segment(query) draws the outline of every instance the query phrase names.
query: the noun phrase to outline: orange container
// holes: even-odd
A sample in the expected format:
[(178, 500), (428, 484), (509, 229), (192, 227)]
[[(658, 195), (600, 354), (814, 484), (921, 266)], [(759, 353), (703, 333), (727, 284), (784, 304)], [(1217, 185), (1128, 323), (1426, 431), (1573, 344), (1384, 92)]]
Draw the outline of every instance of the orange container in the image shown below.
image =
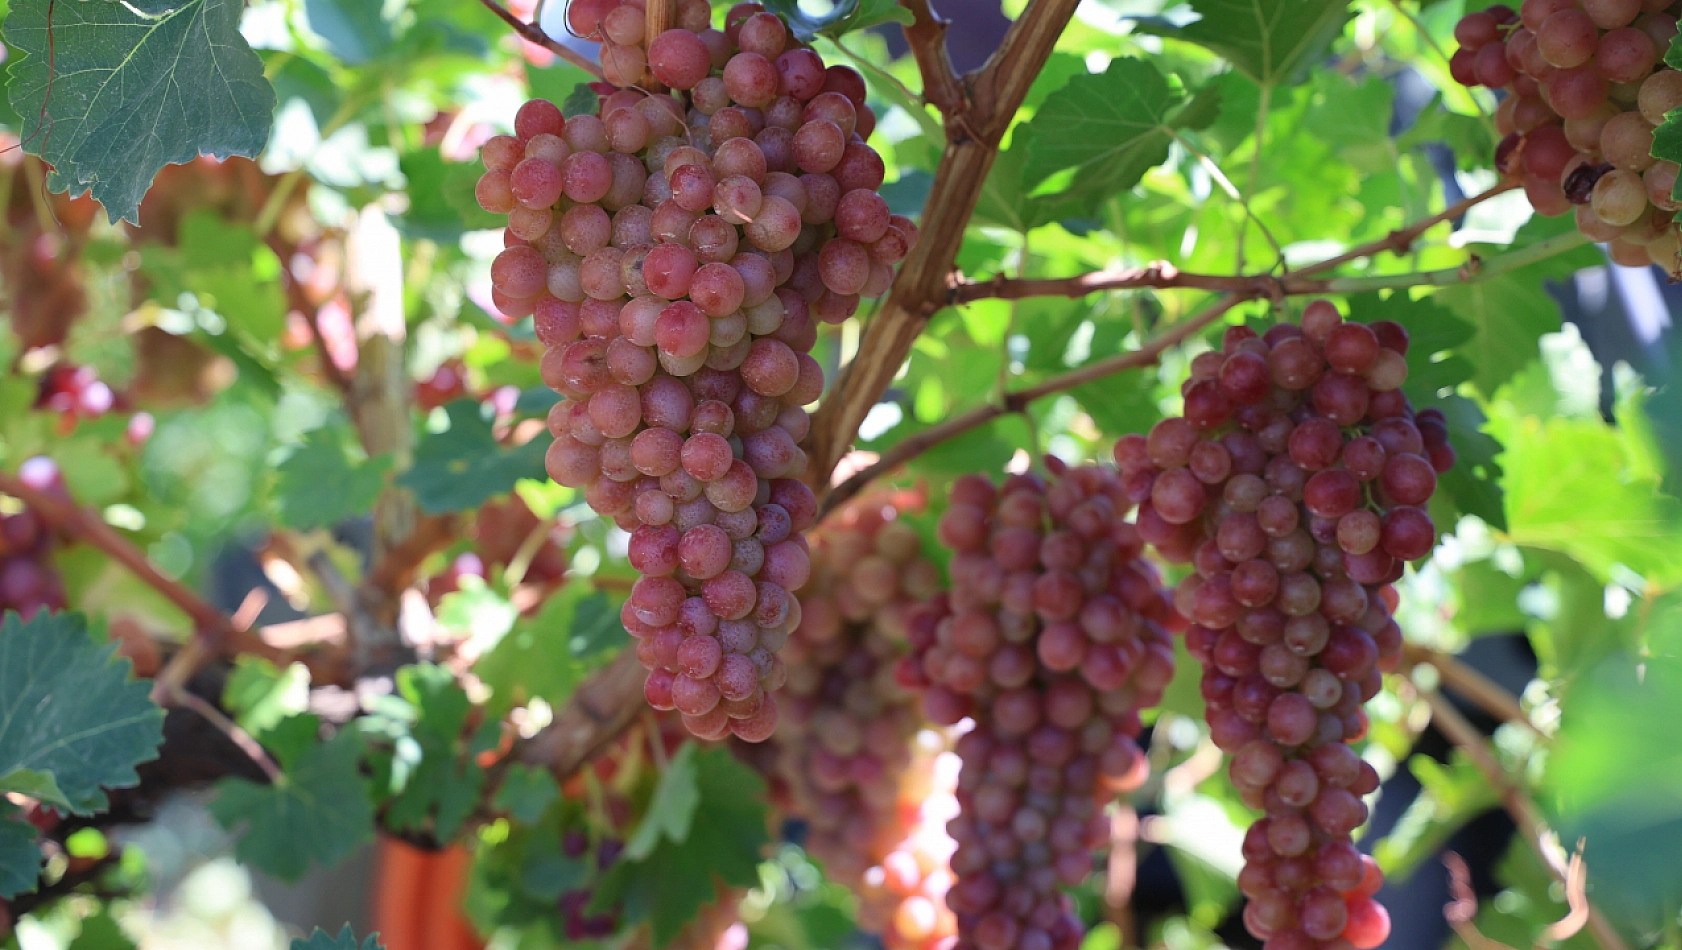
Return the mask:
[(484, 950), (484, 943), (477, 938), (461, 907), (472, 857), (459, 844), (443, 851), (424, 851), (390, 836), (380, 837), (372, 923), (387, 950)]

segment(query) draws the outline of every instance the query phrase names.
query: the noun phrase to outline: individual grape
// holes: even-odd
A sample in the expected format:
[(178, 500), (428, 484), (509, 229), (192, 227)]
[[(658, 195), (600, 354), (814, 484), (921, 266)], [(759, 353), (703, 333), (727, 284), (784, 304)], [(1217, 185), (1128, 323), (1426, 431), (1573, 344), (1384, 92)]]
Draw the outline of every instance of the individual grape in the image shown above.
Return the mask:
[(1595, 66), (1613, 83), (1639, 83), (1650, 74), (1660, 53), (1650, 36), (1642, 30), (1629, 27), (1614, 29), (1600, 37), (1594, 60)]
[(1682, 72), (1671, 69), (1662, 69), (1643, 81), (1637, 98), (1638, 110), (1649, 125), (1656, 126), (1662, 124), (1666, 113), (1682, 105)]
[(1616, 169), (1602, 176), (1593, 189), (1590, 206), (1597, 217), (1611, 226), (1622, 226), (1632, 224), (1648, 210), (1646, 182), (1632, 170)]
[(711, 67), (711, 55), (706, 46), (695, 33), (679, 28), (664, 31), (649, 44), (647, 57), (650, 70), (658, 81), (675, 89), (689, 90), (706, 77)]
[(1595, 56), (1600, 33), (1588, 15), (1579, 9), (1567, 8), (1553, 14), (1536, 30), (1536, 46), (1542, 57), (1549, 65), (1559, 69), (1572, 69), (1585, 63)]
[(1639, 112), (1624, 112), (1608, 120), (1602, 131), (1600, 145), (1607, 162), (1619, 169), (1640, 172), (1651, 166), (1655, 160), (1651, 154), (1653, 130)]

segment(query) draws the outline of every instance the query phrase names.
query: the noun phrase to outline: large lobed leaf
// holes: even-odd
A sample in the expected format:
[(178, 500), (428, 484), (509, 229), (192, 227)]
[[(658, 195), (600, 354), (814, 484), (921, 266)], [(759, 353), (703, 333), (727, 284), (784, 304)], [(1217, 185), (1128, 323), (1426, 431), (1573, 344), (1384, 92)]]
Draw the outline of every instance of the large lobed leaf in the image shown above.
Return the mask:
[(1205, 127), (1218, 113), (1219, 97), (1212, 89), (1189, 98), (1173, 88), (1155, 65), (1141, 59), (1118, 58), (1101, 74), (1074, 75), (1064, 87), (1048, 96), (1034, 117), (1013, 134), (1026, 137), (1027, 158), (1022, 173), (1026, 190), (1031, 191), (1067, 169), (1071, 180), (1058, 197), (1090, 206), (1136, 185), (1146, 171), (1168, 158), (1169, 146), (1179, 129)]
[(288, 527), (306, 530), (317, 527), (328, 527), (369, 510), (385, 482), (385, 475), (391, 464), (390, 455), (384, 455), (362, 461), (352, 461), (344, 431), (337, 427), (321, 427), (306, 434), (303, 444), (277, 467), (276, 497), (281, 522)]
[(135, 766), (156, 757), (162, 737), (163, 712), (150, 698), (150, 684), (129, 678), (129, 661), (114, 658), (115, 646), (94, 642), (80, 614), (39, 612), (27, 622), (9, 612), (0, 626), (0, 791), (18, 791), (38, 796), (61, 809), (86, 816), (106, 806), (105, 788), (128, 788), (138, 782)]
[[(622, 900), (627, 921), (650, 920), (655, 945), (663, 946), (694, 917), (697, 909), (717, 899), (714, 878), (739, 888), (757, 885), (760, 851), (769, 841), (765, 822), (764, 780), (721, 747), (693, 752), (693, 787), (699, 798), (693, 813), (701, 820), (691, 821), (681, 838), (675, 820), (656, 819), (663, 826), (645, 860), (632, 860), (627, 851), (603, 879), (591, 906), (604, 909)], [(666, 798), (688, 802), (687, 775), (678, 777)]]
[(542, 436), (515, 448), (504, 449), (496, 442), (490, 421), (480, 405), (470, 400), (458, 400), (444, 407), (449, 426), (445, 431), (429, 434), (415, 450), (413, 466), (399, 477), (398, 483), (413, 490), (422, 508), (433, 514), (476, 508), (490, 498), (510, 492), (519, 479), (545, 479), (544, 456), (550, 441)]
[(1212, 50), (1257, 83), (1271, 85), (1295, 82), (1339, 33), (1353, 11), (1345, 0), (1193, 0), (1191, 7), (1201, 18), (1175, 32), (1179, 37)]
[(358, 767), (363, 744), (356, 732), (346, 729), (327, 742), (315, 744), (302, 751), (276, 784), (266, 785), (235, 778), (220, 782), (210, 811), (226, 829), (245, 829), (235, 849), (237, 859), (284, 880), (295, 881), (314, 865), (330, 866), (372, 837), (373, 814), (367, 787)]
[(11, 66), (10, 105), (23, 120), (23, 146), (55, 167), (48, 186), (76, 195), (89, 192), (104, 205), (111, 220), (138, 221), (138, 207), (154, 176), (166, 164), (187, 162), (202, 154), (256, 157), (267, 143), (276, 101), (261, 64), (238, 30), (244, 5), (238, 0), (145, 0), (133, 3), (18, 0), (12, 4), (4, 26), (5, 39), (20, 54)]

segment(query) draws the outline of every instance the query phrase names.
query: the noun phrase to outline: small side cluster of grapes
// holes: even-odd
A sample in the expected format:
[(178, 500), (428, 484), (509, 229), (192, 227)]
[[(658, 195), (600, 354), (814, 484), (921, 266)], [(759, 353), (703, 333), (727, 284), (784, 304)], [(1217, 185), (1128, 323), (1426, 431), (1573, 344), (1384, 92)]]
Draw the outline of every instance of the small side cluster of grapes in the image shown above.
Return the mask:
[(64, 194), (50, 194), (35, 185), (49, 169), (36, 157), (25, 154), (14, 133), (0, 133), (0, 168), (4, 168), (9, 184), (4, 196), (7, 230), (0, 242), (0, 278), (9, 325), (22, 350), (63, 345), (75, 320), (87, 311), (89, 303), (81, 254), (99, 205), (87, 194), (73, 200)]
[(1678, 165), (1652, 156), (1653, 134), (1667, 112), (1682, 105), (1682, 73), (1664, 66), (1663, 57), (1678, 29), (1676, 0), (1524, 0), (1517, 13), (1502, 4), (1465, 15), (1454, 29), (1460, 47), (1451, 60), (1451, 72), (1458, 83), (1506, 91), (1495, 116), (1502, 135), (1495, 159), (1502, 172), (1522, 175), (1525, 191), (1536, 212), (1550, 217), (1572, 212), (1579, 230), (1596, 241), (1609, 242), (1612, 259), (1627, 266), (1659, 265), (1673, 276), (1682, 275), (1681, 243), (1672, 217), (1682, 206), (1674, 197)]
[(974, 725), (955, 744), (962, 765), (957, 794), (963, 812), (948, 827), (958, 846), (951, 860), (956, 879), (947, 903), (958, 919), (958, 947), (982, 950), (1072, 950), (1082, 939), (1083, 927), (1061, 885), (1078, 885), (1093, 869), (1093, 850), (1108, 842), (1108, 824), (1098, 803), (1109, 794), (1137, 787), (1149, 767), (1136, 741), (1142, 730), (1139, 711), (1158, 702), (1173, 673), (1172, 608), (1154, 568), (1140, 558), (1144, 542), (1123, 516), (1133, 507), (1116, 473), (1096, 466), (1069, 468), (1049, 458), (1050, 480), (1031, 473), (1012, 476), (999, 487), (978, 474), (958, 479), (938, 528), (941, 541), (955, 552), (949, 567), (951, 590), (913, 618), (910, 635), (918, 654), (900, 666), (901, 681), (925, 689), (925, 712), (936, 723), (954, 724), (967, 717)]
[(1202, 689), (1213, 741), (1232, 756), (1229, 774), (1247, 804), (1267, 814), (1246, 836), (1240, 889), (1249, 899), (1243, 918), (1251, 933), (1282, 949), (1344, 939), (1363, 950), (1379, 945), (1388, 932), (1388, 918), (1372, 898), (1376, 868), (1353, 847), (1350, 834), (1368, 818), (1362, 797), (1377, 788), (1378, 774), (1349, 747), (1368, 732), (1363, 704), (1381, 689), (1381, 670), (1395, 669), (1402, 646), (1393, 587), (1407, 562), (1430, 554), (1436, 530), (1424, 507), (1454, 457), (1441, 413), (1431, 409), (1415, 413), (1400, 388), (1407, 375), (1408, 334), (1398, 324), (1344, 322), (1333, 304), (1320, 300), (1306, 306), (1300, 326), (1278, 324), (1259, 337), (1247, 326), (1227, 329), (1221, 350), (1198, 355), (1183, 389), (1185, 415), (1160, 421), (1147, 436), (1125, 436), (1114, 449), (1131, 497), (1140, 503), (1139, 532), (1165, 556), (1196, 568), (1175, 590), (1176, 609), (1193, 623), (1186, 633), (1187, 650), (1204, 666)]
[[(872, 126), (862, 77), (847, 67), (829, 67), (755, 3), (732, 7), (724, 31), (712, 30), (705, 3), (679, 4), (679, 26), (647, 38), (645, 11), (635, 2), (596, 0), (571, 6), (568, 23), (578, 35), (602, 41), (607, 87), (596, 114), (566, 118), (548, 101), (529, 101), (516, 116), (516, 134), (487, 141), (477, 198), (486, 209), (510, 215), (505, 250), (492, 265), (494, 301), (508, 316), (532, 315), (545, 352), (543, 380), (566, 398), (550, 414), (549, 475), (562, 485), (584, 488), (589, 505), (632, 533), (628, 560), (642, 576), (625, 607), (624, 620), (650, 673), (644, 693), (655, 708), (677, 709), (696, 736), (764, 741), (776, 725), (776, 691), (787, 673), (775, 655), (801, 617), (796, 591), (810, 574), (803, 532), (816, 518), (815, 498), (803, 482), (807, 411), (823, 390), (823, 372), (810, 354), (819, 321), (840, 322), (855, 311), (860, 295), (881, 294), (917, 236), (909, 220), (891, 215), (880, 194), (884, 162), (863, 140)], [(674, 93), (650, 96), (640, 87), (649, 72)]]
[(779, 751), (777, 770), (793, 812), (806, 818), (812, 830), (805, 848), (824, 865), (827, 875), (859, 893), (859, 926), (879, 934), (888, 950), (923, 950), (956, 933), (956, 923), (943, 901), (952, 879), (947, 863), (953, 847), (944, 825), (958, 811), (948, 773), (943, 788), (938, 764), (947, 741), (923, 721), (917, 694), (896, 682), (893, 665), (908, 652), (907, 630), (912, 609), (936, 595), (942, 583), (938, 567), (922, 555), (920, 537), (900, 516), (926, 506), (921, 492), (888, 490), (854, 498), (810, 531), (813, 577), (799, 592), (804, 615), (783, 653), (788, 669), (782, 720), (771, 742)]
[[(15, 611), (26, 620), (42, 610), (55, 611), (66, 608), (66, 594), (61, 576), (51, 557), (55, 542), (54, 534), (46, 522), (32, 509), (25, 507), (18, 511), (0, 516), (0, 612)], [(61, 472), (51, 458), (35, 457), (22, 462), (18, 476), (24, 483), (37, 490), (63, 496), (65, 487)]]
[[(592, 913), (588, 910), (595, 896), (594, 888), (578, 887), (563, 892), (557, 899), (557, 907), (562, 917), (562, 929), (567, 941), (601, 940), (613, 936), (623, 926), (622, 913), (618, 908)], [(596, 842), (593, 863), (597, 875), (606, 875), (624, 849), (624, 841), (609, 834)], [(569, 860), (580, 861), (590, 858), (591, 844), (590, 836), (585, 830), (574, 828), (562, 834), (562, 852)]]

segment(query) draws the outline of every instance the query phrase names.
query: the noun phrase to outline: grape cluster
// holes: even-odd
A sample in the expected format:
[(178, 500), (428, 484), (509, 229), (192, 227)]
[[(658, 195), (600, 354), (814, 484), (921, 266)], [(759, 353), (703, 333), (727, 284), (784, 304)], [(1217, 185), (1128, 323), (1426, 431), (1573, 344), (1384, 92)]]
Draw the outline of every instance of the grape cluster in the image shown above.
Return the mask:
[(89, 303), (81, 254), (99, 205), (87, 194), (73, 200), (64, 194), (50, 194), (31, 185), (49, 170), (37, 157), (25, 155), (15, 134), (0, 132), (0, 169), (4, 169), (9, 183), (3, 196), (7, 229), (0, 243), (0, 277), (9, 326), (23, 350), (63, 345), (75, 320), (87, 311)]
[(950, 785), (952, 769), (937, 769), (946, 740), (925, 725), (916, 695), (894, 679), (894, 663), (907, 652), (908, 619), (916, 605), (934, 596), (942, 584), (938, 567), (921, 555), (921, 538), (899, 515), (924, 507), (921, 492), (887, 491), (860, 496), (829, 516), (811, 531), (812, 579), (799, 591), (804, 617), (783, 652), (788, 671), (782, 719), (773, 740), (780, 753), (777, 767), (794, 812), (806, 818), (812, 830), (805, 848), (823, 864), (830, 878), (853, 888), (860, 895), (859, 925), (881, 935), (888, 950), (921, 950), (955, 933), (955, 923), (943, 900), (952, 878), (946, 864), (953, 846), (943, 826), (958, 810)]
[(1454, 458), (1441, 412), (1429, 408), (1415, 414), (1400, 388), (1406, 377), (1407, 332), (1396, 323), (1344, 323), (1332, 303), (1314, 300), (1304, 310), (1301, 327), (1281, 323), (1259, 337), (1249, 327), (1228, 327), (1221, 350), (1197, 356), (1183, 390), (1184, 416), (1164, 419), (1145, 436), (1125, 436), (1114, 449), (1131, 498), (1139, 502), (1138, 530), (1166, 557), (1196, 567), (1175, 591), (1175, 606), (1189, 621), (1186, 648), (1204, 667), (1202, 685), (1213, 742), (1232, 756), (1229, 774), (1246, 803), (1267, 813), (1245, 838), (1241, 890), (1249, 899), (1243, 918), (1252, 934), (1282, 948), (1346, 939), (1360, 949), (1376, 946), (1389, 930), (1382, 908), (1370, 899), (1376, 869), (1352, 845), (1350, 836), (1368, 817), (1361, 797), (1377, 788), (1378, 775), (1350, 748), (1369, 728), (1362, 704), (1381, 689), (1381, 670), (1396, 668), (1402, 644), (1393, 587), (1408, 562), (1428, 555), (1435, 543), (1435, 526), (1423, 507)]
[(1048, 458), (1054, 476), (1015, 475), (998, 488), (981, 475), (957, 480), (939, 527), (939, 539), (955, 552), (949, 566), (952, 589), (914, 617), (909, 632), (917, 654), (898, 669), (902, 682), (924, 688), (925, 712), (936, 723), (951, 724), (969, 716), (974, 726), (955, 743), (962, 767), (957, 790), (962, 812), (948, 827), (958, 846), (951, 860), (957, 880), (946, 898), (959, 923), (957, 947), (981, 950), (1062, 950), (1079, 946), (1083, 929), (1060, 885), (1079, 884), (1093, 869), (1093, 850), (1109, 841), (1099, 796), (1136, 787), (1148, 767), (1136, 740), (1142, 729), (1138, 710), (1157, 703), (1173, 674), (1172, 609), (1153, 567), (1139, 558), (1144, 541), (1123, 517), (1132, 506), (1116, 473), (1091, 465), (1071, 469)]
[[(13, 610), (27, 620), (43, 608), (50, 611), (66, 609), (66, 595), (61, 575), (51, 559), (55, 539), (48, 525), (35, 511), (27, 507), (15, 513), (0, 515), (0, 613)], [(64, 480), (55, 462), (45, 457), (35, 457), (22, 462), (18, 476), (24, 483), (37, 490), (63, 496), (65, 492)]]
[(1495, 116), (1502, 138), (1495, 160), (1502, 172), (1521, 175), (1529, 201), (1539, 214), (1555, 216), (1573, 212), (1578, 230), (1596, 241), (1609, 242), (1611, 258), (1627, 266), (1658, 264), (1673, 276), (1682, 276), (1678, 230), (1671, 217), (1682, 205), (1673, 197), (1679, 165), (1652, 156), (1654, 130), (1668, 111), (1682, 105), (1682, 72), (1665, 67), (1663, 57), (1677, 31), (1678, 2), (1669, 0), (1524, 0), (1518, 12), (1500, 5), (1465, 15), (1454, 29), (1460, 47), (1451, 60), (1451, 73), (1459, 83), (1506, 91)]
[(882, 293), (917, 234), (880, 199), (883, 160), (862, 141), (873, 125), (860, 76), (846, 67), (825, 68), (816, 54), (793, 40), (782, 21), (753, 3), (731, 8), (726, 31), (711, 30), (706, 2), (679, 4), (679, 26), (649, 39), (639, 3), (591, 0), (571, 5), (568, 25), (581, 36), (603, 40), (604, 74), (620, 87), (644, 82), (648, 70), (672, 95), (621, 87), (604, 96), (596, 113), (566, 118), (546, 100), (532, 100), (516, 115), (516, 134), (487, 141), (477, 196), (483, 208), (510, 216), (505, 249), (492, 266), (494, 303), (509, 316), (533, 315), (546, 383), (566, 397), (550, 414), (549, 474), (562, 485), (583, 488), (590, 507), (632, 532), (628, 558), (641, 577), (623, 613), (649, 674), (645, 694), (655, 708), (677, 709), (695, 735), (764, 741), (776, 725), (775, 691), (787, 674), (776, 654), (801, 616), (793, 593), (808, 580), (809, 562), (801, 534), (816, 518), (815, 498), (803, 482), (809, 405), (822, 393), (823, 373), (811, 355), (818, 320), (837, 322), (854, 313), (860, 296)]

